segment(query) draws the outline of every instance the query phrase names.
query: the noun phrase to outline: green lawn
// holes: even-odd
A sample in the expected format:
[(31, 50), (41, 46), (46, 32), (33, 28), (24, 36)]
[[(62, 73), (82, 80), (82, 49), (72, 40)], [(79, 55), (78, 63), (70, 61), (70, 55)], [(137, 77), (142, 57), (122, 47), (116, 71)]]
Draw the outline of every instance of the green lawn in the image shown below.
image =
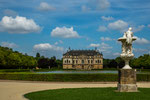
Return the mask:
[(35, 92), (27, 94), (25, 94), (25, 97), (29, 99), (30, 100), (150, 100), (150, 88), (139, 88), (139, 91), (141, 92), (136, 92), (132, 93), (132, 92), (125, 93), (115, 92), (116, 88), (80, 88), (76, 89), (62, 89), (50, 90)]

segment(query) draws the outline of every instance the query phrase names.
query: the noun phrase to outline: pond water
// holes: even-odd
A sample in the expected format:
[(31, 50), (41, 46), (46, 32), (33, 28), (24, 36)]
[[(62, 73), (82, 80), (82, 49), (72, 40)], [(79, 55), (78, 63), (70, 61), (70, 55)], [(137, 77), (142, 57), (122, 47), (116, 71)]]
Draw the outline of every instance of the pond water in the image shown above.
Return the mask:
[[(79, 73), (83, 74), (87, 74), (90, 73), (88, 74), (97, 73), (108, 73), (112, 74), (110, 73), (117, 74), (118, 74), (118, 71), (116, 70), (112, 71), (114, 70), (108, 70), (94, 71), (81, 71), (76, 70), (72, 71), (55, 71), (41, 72), (35, 72), (38, 73), (43, 73), (47, 74), (45, 73), (59, 74), (73, 74), (77, 73), (81, 74)], [(150, 72), (143, 72), (137, 71), (137, 75), (138, 73), (145, 74)]]
[(53, 74), (57, 73), (61, 74), (72, 73), (86, 73), (84, 74), (89, 73), (113, 73), (117, 74), (119, 72), (117, 71), (49, 71), (47, 72), (36, 72), (39, 73), (53, 73)]

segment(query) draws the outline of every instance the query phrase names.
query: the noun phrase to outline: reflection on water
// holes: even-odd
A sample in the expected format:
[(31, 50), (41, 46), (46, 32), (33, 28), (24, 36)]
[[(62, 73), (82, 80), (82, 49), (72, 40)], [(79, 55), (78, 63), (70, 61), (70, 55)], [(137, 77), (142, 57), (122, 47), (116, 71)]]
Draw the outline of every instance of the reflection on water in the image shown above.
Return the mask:
[(113, 73), (117, 74), (119, 72), (117, 71), (50, 71), (46, 72), (36, 72), (39, 73), (58, 73), (62, 74), (69, 73)]

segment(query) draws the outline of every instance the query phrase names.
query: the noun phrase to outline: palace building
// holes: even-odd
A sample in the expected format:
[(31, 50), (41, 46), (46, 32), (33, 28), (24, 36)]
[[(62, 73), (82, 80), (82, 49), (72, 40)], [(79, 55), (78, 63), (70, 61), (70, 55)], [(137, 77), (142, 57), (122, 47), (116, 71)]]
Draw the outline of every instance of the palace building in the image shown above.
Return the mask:
[(64, 54), (63, 55), (63, 69), (79, 69), (83, 70), (81, 69), (85, 70), (98, 69), (103, 69), (103, 57), (102, 52), (101, 54), (98, 50), (94, 49), (96, 50), (70, 50), (70, 49)]

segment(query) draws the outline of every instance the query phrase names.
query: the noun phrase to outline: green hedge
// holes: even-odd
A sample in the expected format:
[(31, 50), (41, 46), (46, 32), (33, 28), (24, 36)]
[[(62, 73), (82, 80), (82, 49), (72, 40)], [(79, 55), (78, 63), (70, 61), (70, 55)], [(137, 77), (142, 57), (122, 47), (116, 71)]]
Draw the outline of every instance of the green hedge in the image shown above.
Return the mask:
[(81, 81), (86, 82), (91, 82), (106, 81), (117, 81), (117, 75), (115, 74), (10, 74), (6, 73), (8, 74), (0, 74), (0, 79), (9, 80), (21, 80), (36, 81), (48, 81), (59, 82), (57, 81), (62, 82), (83, 82)]
[[(60, 82), (116, 82), (118, 79), (118, 75), (116, 74), (11, 74), (5, 73), (7, 74), (0, 74), (0, 79), (5, 80), (20, 80), (35, 81), (45, 81)], [(150, 81), (150, 74), (137, 74), (137, 81)]]

